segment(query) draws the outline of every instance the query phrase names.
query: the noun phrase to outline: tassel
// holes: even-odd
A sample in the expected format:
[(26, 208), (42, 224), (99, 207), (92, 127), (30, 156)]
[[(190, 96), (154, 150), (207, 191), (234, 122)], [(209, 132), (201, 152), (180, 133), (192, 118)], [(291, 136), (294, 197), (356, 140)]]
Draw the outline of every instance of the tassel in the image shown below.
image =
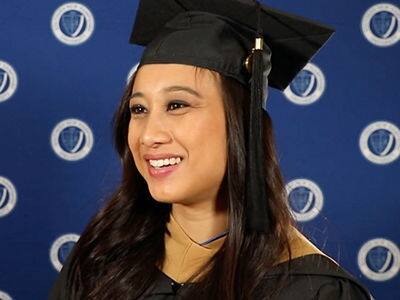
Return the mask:
[(258, 25), (257, 36), (255, 40), (255, 45), (252, 51), (250, 60), (247, 60), (247, 64), (251, 63), (251, 94), (247, 132), (247, 139), (246, 188), (246, 224), (248, 229), (268, 233), (270, 224), (269, 208), (265, 185), (265, 152), (263, 140), (264, 136), (263, 119), (263, 111), (264, 89), (266, 81), (265, 75), (265, 70), (263, 52), (263, 37), (260, 22), (260, 5), (257, 1), (258, 17)]

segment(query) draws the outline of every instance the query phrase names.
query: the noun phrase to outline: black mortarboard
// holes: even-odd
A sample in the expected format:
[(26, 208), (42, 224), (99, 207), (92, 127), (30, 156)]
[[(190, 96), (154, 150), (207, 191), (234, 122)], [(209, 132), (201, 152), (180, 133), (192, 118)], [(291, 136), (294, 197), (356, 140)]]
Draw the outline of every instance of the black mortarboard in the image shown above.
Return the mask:
[(234, 78), (251, 90), (251, 96), (246, 137), (246, 219), (248, 228), (267, 232), (270, 224), (268, 196), (265, 190), (265, 181), (262, 114), (262, 103), (267, 94), (266, 83), (270, 86), (282, 90), (286, 88), (296, 75), (318, 51), (334, 32), (332, 28), (307, 19), (261, 5), (257, 1), (241, 0), (140, 0), (130, 42), (139, 45), (147, 46), (140, 61), (140, 65), (155, 63), (171, 63), (186, 64), (210, 69), (227, 76)]

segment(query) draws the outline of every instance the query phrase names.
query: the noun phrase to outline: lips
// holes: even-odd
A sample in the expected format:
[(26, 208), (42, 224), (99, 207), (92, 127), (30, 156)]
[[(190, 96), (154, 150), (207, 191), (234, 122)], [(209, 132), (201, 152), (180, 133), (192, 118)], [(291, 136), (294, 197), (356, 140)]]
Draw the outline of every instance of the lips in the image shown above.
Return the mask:
[[(183, 162), (184, 159), (183, 156), (175, 153), (161, 153), (159, 154), (145, 154), (143, 157), (146, 161), (148, 168), (148, 172), (153, 178), (157, 179), (161, 179), (166, 177), (178, 169)], [(150, 165), (150, 160), (159, 160), (163, 159), (178, 158), (176, 157), (181, 157), (181, 162), (178, 164), (171, 165), (157, 169), (156, 169)]]
[(151, 166), (149, 162), (150, 161), (147, 161), (148, 171), (151, 176), (156, 179), (161, 179), (166, 177), (178, 169), (183, 162), (182, 161), (178, 164), (171, 165), (163, 167), (159, 169), (157, 169)]

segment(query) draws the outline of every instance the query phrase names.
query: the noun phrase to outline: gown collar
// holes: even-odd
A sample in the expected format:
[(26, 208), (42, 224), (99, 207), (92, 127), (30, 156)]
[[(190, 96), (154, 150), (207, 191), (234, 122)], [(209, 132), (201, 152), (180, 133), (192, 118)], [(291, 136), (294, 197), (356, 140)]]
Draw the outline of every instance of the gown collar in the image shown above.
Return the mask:
[(165, 258), (162, 271), (177, 282), (186, 282), (191, 275), (200, 268), (218, 251), (225, 241), (226, 236), (226, 232), (220, 234), (201, 244), (194, 241), (190, 237), (176, 220), (171, 213), (170, 215), (170, 219), (166, 226), (170, 234), (167, 231), (164, 236), (165, 246)]
[[(226, 234), (214, 239), (210, 238), (211, 242), (204, 244), (200, 244), (191, 239), (182, 227), (170, 212), (170, 220), (166, 223), (167, 230), (164, 235), (165, 251), (165, 258), (162, 269), (165, 274), (177, 282), (187, 282), (188, 278), (196, 271), (202, 267), (222, 246), (226, 238)], [(300, 257), (304, 257), (313, 253), (319, 259), (324, 256), (323, 261), (330, 260), (332, 266), (339, 264), (321, 251), (294, 227), (289, 230), (289, 235), (292, 252), (292, 260)], [(276, 269), (272, 270), (271, 275), (280, 274), (283, 267), (287, 266), (288, 255), (285, 251), (277, 262)], [(307, 260), (311, 258), (315, 256), (309, 256)]]

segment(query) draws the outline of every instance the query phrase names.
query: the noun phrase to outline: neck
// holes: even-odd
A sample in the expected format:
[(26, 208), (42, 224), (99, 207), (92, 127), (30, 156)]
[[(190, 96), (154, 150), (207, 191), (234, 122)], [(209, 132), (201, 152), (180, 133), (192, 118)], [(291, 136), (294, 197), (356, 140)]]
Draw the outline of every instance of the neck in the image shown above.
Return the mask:
[(201, 243), (227, 230), (228, 226), (228, 218), (226, 209), (224, 210), (208, 206), (195, 206), (197, 207), (174, 203), (172, 206), (172, 214), (175, 219), (190, 238), (197, 243)]

